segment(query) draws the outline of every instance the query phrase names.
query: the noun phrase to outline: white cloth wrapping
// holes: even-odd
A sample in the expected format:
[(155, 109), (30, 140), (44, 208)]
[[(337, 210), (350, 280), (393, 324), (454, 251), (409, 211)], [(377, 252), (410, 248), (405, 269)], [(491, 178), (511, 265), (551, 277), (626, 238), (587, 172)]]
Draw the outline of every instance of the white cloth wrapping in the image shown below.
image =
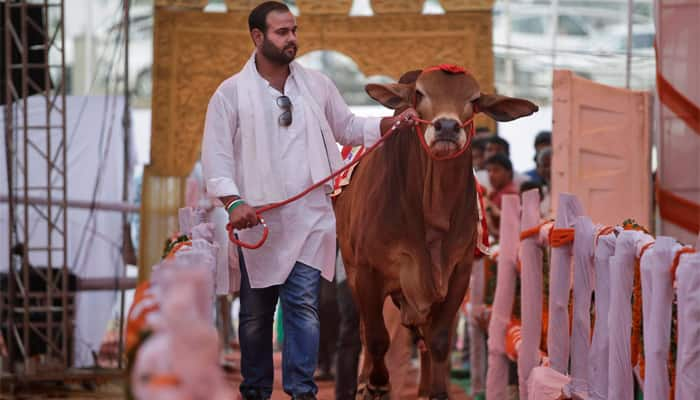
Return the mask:
[(486, 399), (491, 400), (506, 400), (506, 390), (508, 383), (508, 360), (505, 354), (505, 339), (506, 329), (511, 317), (515, 291), (515, 282), (517, 249), (519, 240), (519, 213), (520, 203), (518, 195), (504, 195), (502, 201), (502, 210), (500, 230), (499, 234), (501, 242), (497, 270), (497, 284), (489, 327), (488, 348), (488, 365), (486, 387)]
[(594, 238), (595, 232), (594, 226), (589, 217), (577, 217), (575, 227), (574, 252), (574, 260), (573, 319), (571, 337), (571, 375), (570, 392), (582, 398), (587, 398), (589, 391), (589, 356), (591, 336), (591, 331), (590, 327), (591, 319), (590, 309), (594, 278), (593, 263)]
[(213, 207), (208, 211), (202, 208), (183, 207), (179, 211), (180, 232), (188, 235), (193, 239), (201, 239), (217, 247), (215, 258), (216, 262), (214, 284), (216, 295), (224, 295), (238, 291), (240, 286), (240, 270), (237, 264), (238, 259), (233, 260), (234, 264), (230, 263), (228, 252), (228, 247), (233, 246), (230, 242), (225, 227), (228, 218), (225, 210), (217, 207)]
[(644, 350), (646, 370), (643, 388), (645, 400), (668, 400), (670, 391), (670, 384), (668, 376), (668, 362), (670, 343), (673, 291), (673, 285), (670, 271), (676, 251), (681, 247), (673, 238), (660, 236), (641, 260), (641, 266), (643, 278), (646, 274), (647, 279), (642, 279), (643, 299), (643, 305), (649, 304), (649, 307), (644, 307)]
[(609, 340), (609, 353), (608, 399), (633, 400), (633, 372), (631, 362), (631, 339), (630, 335), (632, 322), (631, 307), (631, 298), (633, 286), (636, 249), (636, 242), (640, 234), (636, 231), (622, 231), (615, 242), (615, 253), (610, 258), (610, 307), (608, 316)]
[[(305, 69), (294, 62), (290, 66), (290, 75), (285, 84), (284, 93), (292, 102), (292, 124), (282, 128), (278, 123), (278, 118), (282, 112), (276, 101), (282, 94), (259, 75), (252, 56), (242, 72), (223, 82), (210, 100), (205, 121), (205, 130), (202, 145), (202, 165), (208, 194), (215, 197), (238, 194), (254, 207), (283, 200), (304, 190), (341, 166), (340, 154), (335, 142), (345, 145), (371, 145), (379, 139), (380, 118), (360, 118), (352, 114), (331, 80), (320, 73)], [(329, 280), (333, 279), (336, 241), (335, 220), (330, 199), (326, 194), (332, 190), (331, 186), (325, 186), (292, 203), (264, 214), (270, 232), (267, 242), (258, 250), (242, 250), (251, 287), (262, 288), (284, 283), (297, 261), (321, 271), (323, 277)], [(237, 232), (241, 240), (251, 243), (257, 242), (262, 234), (259, 228)]]
[(535, 400), (557, 400), (562, 399), (562, 389), (571, 381), (568, 376), (561, 374), (549, 367), (539, 366), (533, 369), (527, 382), (529, 398)]
[[(520, 396), (520, 400), (535, 399), (528, 395), (528, 387), (527, 383), (531, 370), (539, 364), (540, 354), (539, 347), (541, 339), (542, 323), (542, 294), (543, 290), (542, 249), (538, 241), (539, 235), (524, 239), (520, 244), (521, 276), (521, 343), (517, 358)], [(532, 189), (522, 194), (523, 202), (521, 220), (521, 230), (524, 231), (536, 227), (540, 221), (540, 198), (538, 189)]]
[(589, 399), (594, 400), (607, 400), (608, 386), (609, 329), (608, 320), (610, 304), (610, 259), (614, 252), (617, 236), (613, 233), (599, 236), (595, 251), (594, 261), (595, 267), (595, 312), (596, 318), (592, 340), (589, 353)]
[(700, 253), (686, 254), (681, 256), (676, 275), (678, 298), (678, 352), (676, 365), (675, 400), (695, 400), (700, 392), (700, 316), (700, 277)]
[[(131, 377), (133, 392), (137, 400), (211, 399), (220, 400), (233, 398), (234, 394), (218, 364), (220, 346), (217, 333), (211, 322), (211, 305), (209, 301), (213, 294), (212, 266), (214, 262), (207, 249), (199, 246), (187, 252), (178, 252), (174, 260), (168, 260), (158, 278), (161, 289), (161, 307), (162, 323), (156, 327), (155, 333), (144, 342), (136, 357)], [(169, 380), (169, 384), (157, 384), (153, 382), (160, 377)]]
[[(547, 347), (552, 369), (567, 375), (569, 360), (569, 314), (568, 310), (571, 279), (572, 245), (568, 244), (563, 246), (552, 248), (551, 253), (549, 289), (549, 330), (547, 340)], [(576, 217), (583, 215), (583, 207), (579, 201), (574, 195), (564, 193), (560, 194), (555, 224), (555, 228), (572, 228)]]
[(484, 298), (485, 284), (484, 257), (474, 260), (470, 282), (469, 314), (468, 323), (469, 344), (471, 375), (471, 385), (472, 395), (484, 393), (486, 376), (486, 333), (479, 325), (475, 317), (480, 315), (485, 311)]

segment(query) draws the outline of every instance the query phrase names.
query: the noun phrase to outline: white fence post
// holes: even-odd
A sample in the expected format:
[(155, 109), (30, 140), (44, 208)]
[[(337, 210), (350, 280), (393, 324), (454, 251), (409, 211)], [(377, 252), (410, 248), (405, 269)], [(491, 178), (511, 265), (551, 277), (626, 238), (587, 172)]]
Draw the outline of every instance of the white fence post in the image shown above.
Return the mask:
[(488, 349), (489, 356), (488, 361), (486, 396), (487, 400), (505, 400), (508, 381), (508, 361), (505, 355), (505, 337), (506, 329), (511, 317), (515, 291), (516, 258), (519, 239), (519, 213), (520, 201), (517, 195), (503, 195), (500, 231), (500, 247), (497, 270), (497, 285), (489, 328)]
[(700, 392), (700, 356), (700, 337), (698, 333), (700, 329), (700, 318), (696, 317), (700, 314), (700, 253), (682, 255), (676, 274), (677, 279), (678, 301), (678, 338), (676, 370), (675, 400), (693, 400)]
[(638, 232), (634, 231), (622, 231), (618, 237), (615, 248), (615, 253), (610, 259), (610, 308), (608, 318), (608, 325), (610, 334), (609, 357), (608, 399), (633, 400), (633, 374), (631, 362), (631, 338), (630, 334), (632, 323), (631, 306), (630, 302), (633, 288), (635, 256), (636, 250), (635, 245)]
[(676, 250), (680, 248), (675, 239), (668, 237), (658, 237), (653, 247), (649, 249), (641, 261), (643, 297), (643, 304), (650, 307), (644, 307), (644, 337), (645, 375), (643, 388), (645, 400), (665, 400), (669, 399), (670, 385), (668, 374), (668, 362), (670, 341), (673, 291), (671, 273), (671, 267)]
[(588, 398), (589, 384), (589, 371), (588, 360), (591, 337), (590, 322), (591, 316), (590, 311), (593, 276), (594, 226), (589, 217), (579, 217), (576, 221), (575, 228), (574, 251), (574, 259), (573, 320), (571, 336), (571, 392), (582, 398)]
[[(539, 353), (542, 325), (542, 295), (543, 289), (542, 250), (538, 242), (539, 234), (525, 239), (520, 244), (521, 276), (521, 315), (522, 319), (521, 332), (522, 341), (518, 355), (518, 370), (520, 399), (528, 400), (527, 383), (531, 370), (539, 364)], [(540, 219), (540, 197), (537, 188), (523, 193), (523, 204), (521, 220), (521, 230), (525, 231), (539, 225)]]
[(592, 342), (589, 354), (589, 395), (592, 400), (608, 400), (608, 381), (609, 333), (608, 319), (610, 304), (610, 258), (614, 252), (617, 236), (613, 233), (599, 236), (595, 249), (595, 311), (596, 318)]
[[(551, 255), (549, 290), (549, 328), (547, 340), (547, 346), (552, 368), (563, 374), (568, 374), (569, 346), (569, 313), (568, 309), (571, 272), (572, 244), (567, 244), (559, 247), (552, 248)], [(583, 207), (577, 198), (570, 194), (562, 193), (559, 198), (555, 228), (572, 228), (576, 217), (583, 215)]]

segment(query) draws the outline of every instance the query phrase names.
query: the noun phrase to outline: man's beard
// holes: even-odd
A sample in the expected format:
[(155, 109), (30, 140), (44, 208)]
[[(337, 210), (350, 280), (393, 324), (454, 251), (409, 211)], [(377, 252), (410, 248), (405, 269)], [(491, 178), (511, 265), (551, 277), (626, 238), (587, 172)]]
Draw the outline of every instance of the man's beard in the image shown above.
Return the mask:
[[(288, 44), (285, 48), (281, 49), (277, 48), (273, 43), (265, 38), (261, 49), (262, 53), (266, 58), (275, 63), (281, 65), (286, 65), (292, 62), (296, 56), (297, 48), (297, 44)], [(291, 56), (286, 52), (290, 48), (294, 50)]]

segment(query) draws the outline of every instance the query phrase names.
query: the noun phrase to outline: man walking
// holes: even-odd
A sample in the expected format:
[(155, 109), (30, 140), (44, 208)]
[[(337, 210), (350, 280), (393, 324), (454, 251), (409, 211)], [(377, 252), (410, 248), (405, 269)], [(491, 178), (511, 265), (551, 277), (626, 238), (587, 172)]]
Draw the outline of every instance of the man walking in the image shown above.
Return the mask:
[[(212, 96), (207, 111), (202, 149), (202, 163), (208, 191), (220, 199), (228, 211), (230, 222), (244, 242), (256, 242), (261, 234), (258, 230), (245, 230), (259, 224), (255, 208), (283, 200), (303, 190), (341, 167), (342, 161), (335, 142), (345, 145), (371, 145), (394, 123), (407, 124), (416, 111), (408, 110), (396, 118), (359, 118), (352, 114), (332, 82), (322, 74), (306, 69), (293, 61), (297, 52), (296, 20), (285, 4), (271, 1), (258, 5), (249, 15), (249, 29), (256, 49), (243, 70), (223, 82)], [(323, 186), (298, 201), (265, 213), (265, 219), (271, 232), (267, 241), (259, 250), (242, 251), (239, 329), (243, 381), (240, 390), (244, 399), (266, 399), (271, 396), (273, 384), (272, 323), (276, 302), (280, 300), (285, 331), (283, 347), (283, 385), (285, 392), (294, 399), (314, 399), (318, 389), (312, 378), (317, 364), (319, 336), (318, 308), (320, 277), (331, 280), (334, 272), (336, 237), (334, 216), (329, 196), (331, 186)]]

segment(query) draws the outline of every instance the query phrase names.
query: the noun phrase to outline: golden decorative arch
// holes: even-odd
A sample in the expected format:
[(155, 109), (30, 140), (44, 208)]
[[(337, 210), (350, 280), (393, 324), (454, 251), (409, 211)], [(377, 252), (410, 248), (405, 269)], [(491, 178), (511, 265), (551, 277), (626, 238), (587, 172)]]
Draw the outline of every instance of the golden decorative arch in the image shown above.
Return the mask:
[[(210, 97), (221, 82), (242, 68), (253, 49), (247, 26), (247, 15), (260, 0), (226, 0), (228, 13), (203, 12), (209, 0), (156, 0), (155, 7), (151, 161), (144, 174), (141, 240), (141, 267), (157, 262), (161, 243), (171, 232), (164, 229), (177, 227), (175, 204), (181, 205), (185, 186), (182, 179), (188, 175), (198, 159), (205, 112)], [(447, 13), (439, 15), (420, 14), (425, 0), (372, 0), (373, 16), (348, 16), (353, 0), (297, 0), (300, 50), (300, 55), (316, 50), (334, 50), (349, 56), (366, 76), (385, 75), (397, 79), (405, 71), (442, 63), (455, 63), (468, 68), (480, 82), (483, 91), (494, 91), (491, 12), (493, 0), (440, 0)], [(168, 187), (178, 199), (162, 199)], [(483, 118), (476, 123), (494, 126)]]

